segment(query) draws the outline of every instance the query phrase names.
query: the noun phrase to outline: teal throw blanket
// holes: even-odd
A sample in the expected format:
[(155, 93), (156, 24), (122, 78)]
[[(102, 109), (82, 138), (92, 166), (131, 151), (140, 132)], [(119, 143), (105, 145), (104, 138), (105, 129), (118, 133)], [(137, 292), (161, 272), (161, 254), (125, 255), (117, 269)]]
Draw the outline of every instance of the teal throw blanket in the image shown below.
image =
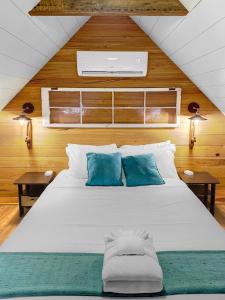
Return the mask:
[[(103, 255), (92, 253), (10, 253), (0, 252), (0, 298), (4, 298), (34, 296), (74, 295), (79, 296), (104, 296), (102, 289), (102, 281), (101, 277), (103, 262)], [(159, 295), (188, 294), (210, 294), (225, 293), (225, 251), (174, 251), (170, 252), (161, 252), (157, 253), (159, 261), (163, 271), (163, 280), (164, 290)]]

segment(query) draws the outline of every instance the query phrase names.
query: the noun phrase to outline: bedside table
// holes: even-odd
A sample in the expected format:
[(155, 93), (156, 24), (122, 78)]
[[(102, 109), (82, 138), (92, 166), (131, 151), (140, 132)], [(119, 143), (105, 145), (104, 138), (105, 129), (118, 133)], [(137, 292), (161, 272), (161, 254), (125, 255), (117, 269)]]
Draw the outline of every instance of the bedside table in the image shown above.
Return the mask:
[(14, 182), (18, 187), (19, 209), (20, 215), (21, 217), (24, 213), (24, 207), (32, 207), (32, 206), (41, 194), (45, 189), (49, 183), (53, 180), (55, 176), (55, 172), (50, 176), (46, 176), (45, 177), (44, 172), (27, 172), (20, 177)]
[[(215, 199), (216, 185), (220, 183), (219, 180), (207, 172), (194, 172), (194, 175), (190, 176), (186, 175), (182, 172), (180, 172), (179, 175), (180, 179), (185, 182), (188, 186), (194, 193), (204, 204), (207, 208), (208, 204), (208, 196), (210, 196), (210, 211), (214, 216), (215, 206)], [(210, 190), (209, 188), (210, 185)]]

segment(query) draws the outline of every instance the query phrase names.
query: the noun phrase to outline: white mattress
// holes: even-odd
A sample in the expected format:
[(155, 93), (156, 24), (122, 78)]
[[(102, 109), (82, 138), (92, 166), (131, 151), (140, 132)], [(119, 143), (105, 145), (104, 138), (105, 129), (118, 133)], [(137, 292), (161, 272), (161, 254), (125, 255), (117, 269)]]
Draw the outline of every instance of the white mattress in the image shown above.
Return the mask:
[[(47, 188), (14, 232), (0, 248), (1, 251), (68, 252), (104, 252), (104, 236), (111, 231), (120, 228), (142, 228), (152, 233), (155, 247), (157, 251), (168, 250), (225, 250), (225, 232), (202, 204), (180, 179), (165, 179), (166, 184), (161, 186), (150, 186), (129, 188), (125, 187), (85, 187), (85, 180), (76, 180), (70, 176), (68, 171), (64, 169)], [(166, 297), (162, 299), (175, 300), (182, 300), (203, 299), (208, 300), (225, 299), (225, 295), (179, 295)], [(37, 299), (66, 299), (70, 298), (75, 299), (79, 298), (100, 300), (100, 297), (40, 297)], [(36, 299), (32, 297), (23, 299)]]

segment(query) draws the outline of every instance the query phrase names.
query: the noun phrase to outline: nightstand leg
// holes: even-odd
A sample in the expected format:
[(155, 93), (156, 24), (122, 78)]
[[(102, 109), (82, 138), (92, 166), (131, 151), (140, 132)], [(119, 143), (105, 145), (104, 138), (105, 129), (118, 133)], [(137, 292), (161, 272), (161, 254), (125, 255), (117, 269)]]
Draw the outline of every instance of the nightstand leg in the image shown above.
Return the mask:
[(212, 214), (213, 215), (214, 215), (215, 207), (215, 190), (216, 186), (215, 184), (211, 184), (211, 196), (210, 207), (210, 211)]
[(204, 189), (204, 204), (207, 208), (208, 206), (208, 184), (205, 184)]
[(19, 204), (19, 211), (20, 217), (23, 216), (24, 212), (24, 208), (22, 206), (22, 184), (18, 184), (18, 190)]

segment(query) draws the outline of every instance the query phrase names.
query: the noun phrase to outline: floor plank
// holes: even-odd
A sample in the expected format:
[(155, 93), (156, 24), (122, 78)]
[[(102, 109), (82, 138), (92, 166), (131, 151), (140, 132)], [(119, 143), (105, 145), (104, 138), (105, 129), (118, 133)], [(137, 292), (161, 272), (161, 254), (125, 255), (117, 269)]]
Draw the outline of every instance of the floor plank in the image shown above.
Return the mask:
[[(0, 205), (0, 244), (4, 242), (10, 234), (16, 227), (20, 222), (21, 218), (19, 217), (19, 213), (18, 206), (14, 204), (15, 205)], [(223, 191), (218, 193), (216, 203), (215, 216), (217, 220), (223, 227), (225, 230), (225, 191)]]
[(215, 215), (215, 216), (217, 220), (223, 227), (225, 230), (225, 190), (218, 190), (217, 193), (216, 198)]
[(19, 216), (19, 212), (18, 205), (0, 205), (0, 244), (4, 242), (9, 235), (16, 227), (20, 222), (21, 218)]

